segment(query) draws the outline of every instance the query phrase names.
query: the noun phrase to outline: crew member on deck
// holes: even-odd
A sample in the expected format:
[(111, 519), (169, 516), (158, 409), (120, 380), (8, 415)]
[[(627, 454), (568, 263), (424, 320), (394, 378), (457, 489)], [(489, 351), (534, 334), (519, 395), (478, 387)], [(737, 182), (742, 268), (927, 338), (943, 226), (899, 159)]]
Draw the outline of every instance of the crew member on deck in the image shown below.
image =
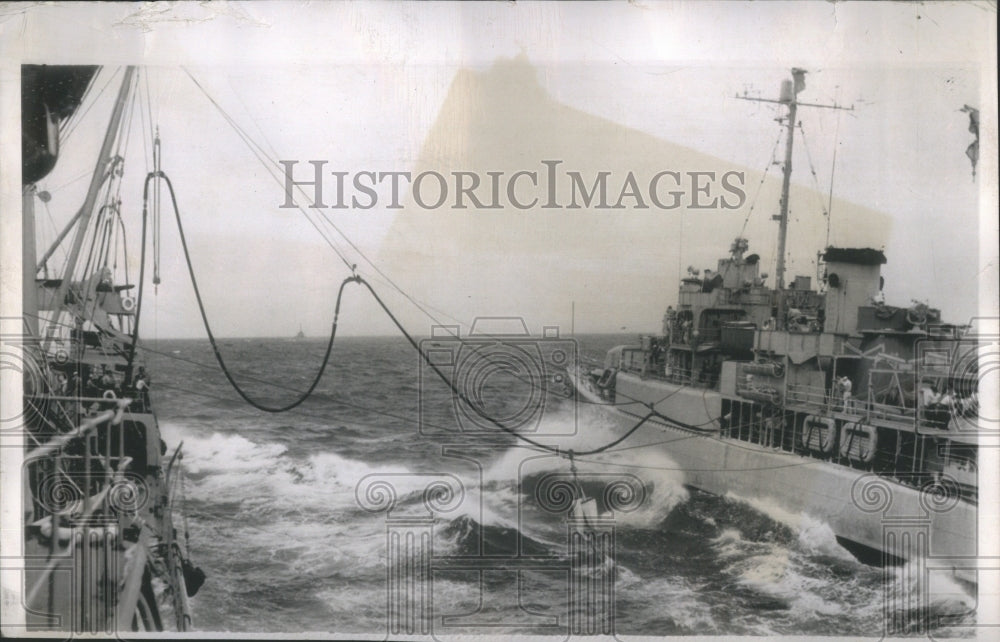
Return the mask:
[(847, 376), (843, 376), (838, 379), (837, 385), (840, 395), (842, 403), (841, 410), (846, 411), (851, 410), (851, 400), (853, 384)]

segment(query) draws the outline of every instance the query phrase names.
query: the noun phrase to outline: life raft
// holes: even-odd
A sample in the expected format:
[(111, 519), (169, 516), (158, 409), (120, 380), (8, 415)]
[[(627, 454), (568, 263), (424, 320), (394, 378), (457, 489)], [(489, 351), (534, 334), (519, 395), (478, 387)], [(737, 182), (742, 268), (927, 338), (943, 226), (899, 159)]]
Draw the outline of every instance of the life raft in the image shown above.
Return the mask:
[(877, 446), (877, 431), (875, 427), (857, 422), (847, 422), (841, 427), (840, 442), (840, 455), (854, 462), (868, 463), (873, 462)]
[(755, 362), (743, 365), (743, 372), (747, 374), (754, 374), (772, 377), (782, 377), (784, 369), (782, 363), (772, 362)]
[(836, 424), (833, 418), (808, 415), (804, 418), (801, 441), (802, 446), (815, 452), (829, 454), (833, 452), (836, 441), (837, 433)]

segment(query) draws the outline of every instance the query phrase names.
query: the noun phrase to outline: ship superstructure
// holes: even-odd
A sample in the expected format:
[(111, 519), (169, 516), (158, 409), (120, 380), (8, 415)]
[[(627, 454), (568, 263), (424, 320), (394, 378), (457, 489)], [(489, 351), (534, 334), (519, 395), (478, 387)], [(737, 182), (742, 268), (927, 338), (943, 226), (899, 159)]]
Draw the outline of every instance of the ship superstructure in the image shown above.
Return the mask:
[[(84, 200), (46, 252), (36, 253), (35, 212), (52, 198), (37, 185), (59, 162), (61, 134), (89, 95), (97, 67), (22, 66), (24, 331), (20, 346), (26, 366), (24, 386), (25, 451), (23, 471), (24, 553), (28, 566), (22, 587), (27, 629), (105, 635), (134, 630), (190, 629), (191, 615), (188, 598), (197, 591), (205, 575), (188, 560), (186, 533), (175, 524), (176, 492), (180, 474), (180, 446), (171, 452), (161, 437), (149, 392), (153, 381), (137, 342), (145, 269), (129, 275), (124, 216), (139, 209), (122, 207), (120, 193), (129, 109), (136, 97), (137, 69), (119, 70), (120, 84)], [(64, 250), (61, 262), (53, 258), (60, 247)]]
[[(948, 557), (957, 576), (975, 583), (975, 573), (959, 561), (975, 556), (979, 401), (977, 356), (980, 345), (975, 326), (942, 323), (940, 311), (921, 301), (898, 307), (885, 303), (881, 270), (887, 259), (881, 249), (828, 247), (819, 254), (817, 278), (798, 275), (786, 283), (784, 259), (793, 122), (803, 70), (794, 69), (777, 102), (788, 108), (788, 141), (779, 225), (779, 259), (773, 288), (746, 239), (737, 237), (713, 271), (689, 269), (663, 319), (662, 332), (610, 350), (603, 365), (580, 377), (583, 396), (609, 403), (625, 428), (654, 413), (635, 438), (665, 450), (684, 471), (687, 484), (712, 493), (770, 500), (792, 514), (808, 515), (829, 523), (840, 542), (866, 562), (891, 563), (933, 556)], [(902, 518), (920, 526), (922, 536), (902, 537), (891, 525)]]

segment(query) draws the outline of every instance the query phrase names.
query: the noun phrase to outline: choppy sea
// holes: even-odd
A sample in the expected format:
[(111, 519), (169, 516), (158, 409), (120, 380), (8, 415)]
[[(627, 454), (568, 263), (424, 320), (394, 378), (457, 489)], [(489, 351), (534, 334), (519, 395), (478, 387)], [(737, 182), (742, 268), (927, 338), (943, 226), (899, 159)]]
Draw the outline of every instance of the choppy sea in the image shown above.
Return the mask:
[[(571, 610), (567, 514), (540, 506), (536, 483), (548, 473), (569, 474), (568, 461), (521, 447), (509, 436), (472, 428), (454, 406), (451, 391), (429, 373), (403, 338), (338, 338), (329, 367), (313, 396), (291, 412), (273, 414), (257, 411), (237, 396), (219, 369), (206, 340), (158, 340), (145, 342), (153, 400), (169, 448), (183, 443), (183, 505), (193, 558), (209, 577), (192, 603), (196, 628), (209, 631), (256, 632), (329, 631), (394, 637), (387, 621), (388, 583), (395, 569), (386, 548), (391, 518), (418, 517), (431, 538), (430, 579), (426, 581), (435, 633), (565, 634)], [(662, 450), (621, 450), (644, 487), (641, 505), (614, 517), (614, 553), (601, 560), (601, 572), (615, 579), (611, 606), (615, 632), (621, 635), (882, 635), (886, 594), (924, 589), (903, 581), (911, 568), (882, 569), (861, 564), (837, 544), (829, 526), (805, 516), (787, 524), (780, 506), (706, 494), (686, 487), (682, 465)], [(274, 405), (291, 402), (308, 386), (322, 361), (326, 339), (231, 339), (218, 342), (228, 365), (251, 396)], [(929, 591), (925, 613), (916, 594), (905, 620), (938, 636), (967, 633), (976, 601), (967, 588), (948, 582)], [(567, 422), (598, 440), (615, 435), (605, 409), (552, 395), (533, 429), (554, 432)], [(524, 390), (495, 376), (475, 388), (489, 411), (514, 416), (524, 407)], [(577, 336), (581, 358), (599, 362), (608, 348), (633, 337)], [(436, 479), (451, 485), (434, 513), (426, 511), (427, 484)], [(387, 479), (396, 499), (390, 512), (376, 510), (385, 496), (370, 482)], [(549, 566), (516, 568), (508, 560), (518, 554), (550, 559)], [(472, 569), (454, 565), (452, 558), (464, 556), (494, 560)], [(599, 464), (588, 463), (586, 472), (599, 474)]]

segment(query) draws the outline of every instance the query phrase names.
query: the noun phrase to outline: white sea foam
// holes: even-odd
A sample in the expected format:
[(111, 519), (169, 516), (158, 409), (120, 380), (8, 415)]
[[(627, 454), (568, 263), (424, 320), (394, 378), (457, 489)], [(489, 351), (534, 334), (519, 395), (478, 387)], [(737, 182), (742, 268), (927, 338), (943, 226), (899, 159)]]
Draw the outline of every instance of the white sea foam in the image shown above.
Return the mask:
[(845, 560), (853, 561), (855, 558), (837, 542), (835, 534), (829, 524), (806, 513), (793, 513), (771, 500), (764, 498), (748, 498), (739, 496), (733, 493), (726, 493), (726, 499), (740, 502), (766, 515), (777, 522), (790, 528), (796, 535), (799, 546), (804, 552), (820, 555), (827, 555)]
[(718, 627), (712, 612), (712, 603), (702, 598), (692, 585), (680, 577), (658, 577), (644, 580), (640, 583), (618, 584), (617, 589), (620, 594), (637, 603), (646, 607), (652, 620), (652, 614), (660, 614), (688, 632), (696, 632), (702, 635), (710, 635), (718, 633)]
[[(689, 496), (685, 487), (683, 473), (667, 453), (655, 447), (645, 447), (574, 457), (578, 477), (585, 483), (589, 480), (609, 482), (625, 480), (641, 485), (644, 499), (640, 504), (615, 512), (614, 517), (617, 526), (640, 529), (653, 528), (660, 524), (677, 505), (687, 500)], [(590, 409), (575, 417), (569, 409), (542, 421), (541, 428), (553, 428), (545, 422), (576, 422), (577, 432), (571, 437), (538, 440), (560, 449), (565, 454), (569, 449), (584, 451), (606, 444), (621, 436), (621, 428), (607, 414)], [(484, 472), (484, 479), (490, 482), (520, 480), (533, 476), (539, 477), (551, 473), (570, 474), (571, 466), (567, 457), (546, 454), (526, 448), (512, 447)]]

